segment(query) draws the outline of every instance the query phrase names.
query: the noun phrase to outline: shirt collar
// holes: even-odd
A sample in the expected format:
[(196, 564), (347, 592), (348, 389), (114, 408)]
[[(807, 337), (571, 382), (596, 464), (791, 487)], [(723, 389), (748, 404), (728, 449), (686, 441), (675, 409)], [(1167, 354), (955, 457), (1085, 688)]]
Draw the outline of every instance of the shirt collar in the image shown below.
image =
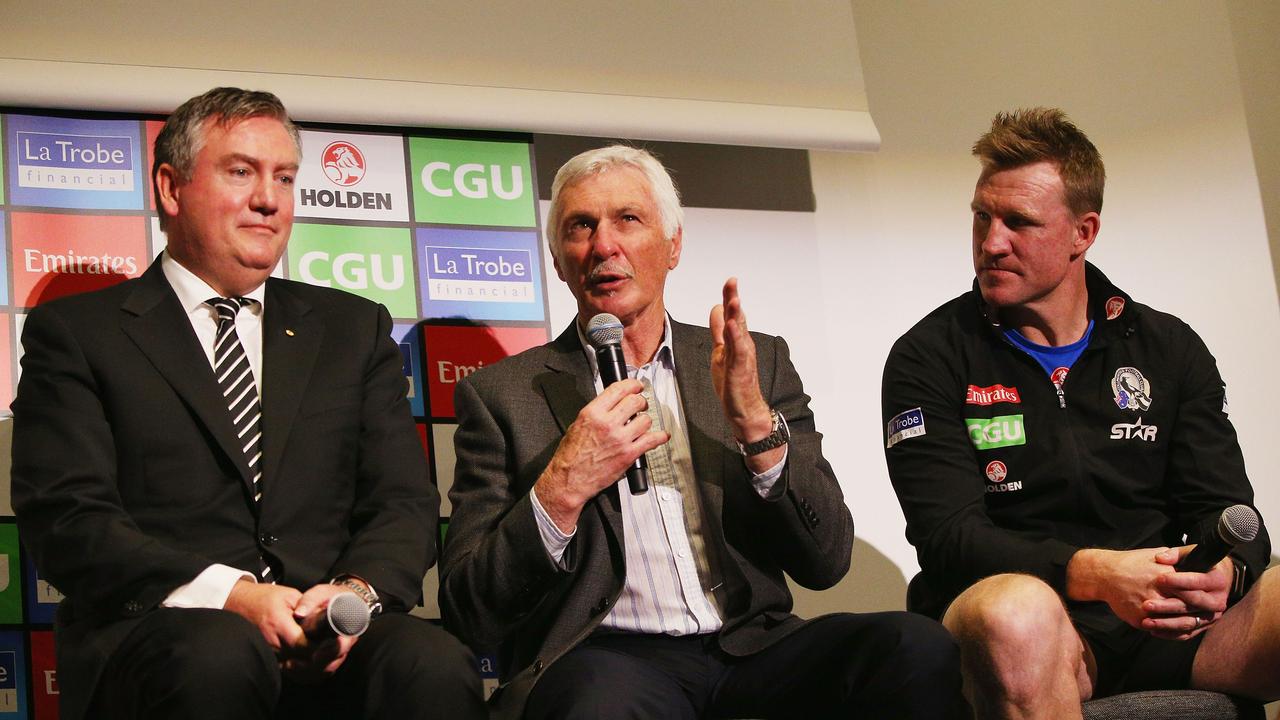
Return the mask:
[[(653, 359), (669, 370), (674, 370), (674, 356), (670, 318), (668, 314), (664, 319), (663, 337), (659, 347)], [(580, 342), (587, 357), (593, 376), (600, 376), (594, 347), (590, 342), (576, 318), (574, 324)]]
[[(207, 300), (220, 296), (207, 283), (170, 256), (166, 249), (161, 256), (161, 269), (178, 298), (185, 312), (190, 314), (199, 310)], [(265, 282), (242, 296), (256, 301), (256, 304), (250, 305), (250, 312), (260, 313), (265, 296)]]

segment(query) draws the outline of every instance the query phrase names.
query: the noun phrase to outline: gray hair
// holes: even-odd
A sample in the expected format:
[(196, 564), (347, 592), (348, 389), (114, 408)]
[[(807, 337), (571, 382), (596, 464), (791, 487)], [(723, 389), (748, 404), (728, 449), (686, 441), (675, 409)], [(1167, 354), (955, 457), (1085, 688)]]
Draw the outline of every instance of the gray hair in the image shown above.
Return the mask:
[(570, 159), (558, 170), (552, 185), (550, 209), (545, 232), (552, 254), (556, 255), (560, 216), (563, 210), (561, 194), (564, 189), (590, 175), (595, 175), (619, 167), (629, 167), (640, 171), (646, 178), (649, 190), (658, 209), (664, 235), (669, 240), (683, 227), (684, 215), (678, 190), (665, 167), (649, 151), (624, 145), (613, 145), (583, 152)]
[[(258, 117), (271, 117), (281, 122), (292, 139), (301, 158), (301, 145), (299, 131), (289, 118), (286, 110), (279, 98), (270, 92), (245, 90), (231, 87), (219, 87), (187, 100), (168, 117), (155, 142), (152, 176), (153, 181), (160, 166), (167, 163), (174, 169), (182, 181), (190, 180), (196, 159), (206, 140), (205, 123), (210, 118), (224, 128), (243, 120)], [(160, 207), (159, 186), (153, 182), (157, 211)], [(161, 211), (160, 220), (162, 229), (165, 223), (165, 215)]]

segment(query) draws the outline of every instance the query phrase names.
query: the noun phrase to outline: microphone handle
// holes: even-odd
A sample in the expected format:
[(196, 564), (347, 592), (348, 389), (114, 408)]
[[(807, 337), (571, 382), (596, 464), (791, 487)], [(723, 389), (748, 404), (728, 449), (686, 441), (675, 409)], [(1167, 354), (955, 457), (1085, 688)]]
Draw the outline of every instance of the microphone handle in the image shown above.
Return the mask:
[[(620, 344), (607, 344), (596, 348), (597, 365), (602, 379), (602, 385), (606, 387), (627, 377), (625, 359)], [(646, 457), (643, 453), (637, 457), (626, 471), (626, 475), (630, 492), (635, 496), (647, 492), (649, 484), (649, 476)]]
[(1212, 532), (1174, 567), (1178, 572), (1206, 572), (1211, 569), (1229, 553), (1232, 547), (1221, 538), (1218, 532)]

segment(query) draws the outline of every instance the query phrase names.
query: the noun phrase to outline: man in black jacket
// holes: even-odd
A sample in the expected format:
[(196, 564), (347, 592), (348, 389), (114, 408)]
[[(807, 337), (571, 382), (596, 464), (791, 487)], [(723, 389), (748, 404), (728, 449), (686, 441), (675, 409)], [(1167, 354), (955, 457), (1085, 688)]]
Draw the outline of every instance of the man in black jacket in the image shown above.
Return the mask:
[(983, 167), (972, 202), (975, 288), (931, 313), (896, 343), (885, 366), (882, 403), (888, 465), (922, 569), (910, 586), (909, 607), (942, 619), (961, 645), (966, 691), (980, 717), (1079, 718), (1084, 699), (1129, 690), (1188, 687), (1220, 690), (1266, 700), (1280, 695), (1280, 574), (1266, 571), (1270, 544), (1265, 530), (1204, 573), (1175, 571), (1175, 565), (1232, 504), (1252, 504), (1253, 494), (1229, 417), (1224, 384), (1205, 345), (1183, 321), (1133, 301), (1084, 259), (1098, 232), (1105, 174), (1097, 149), (1059, 110), (1035, 109), (999, 115), (973, 148)]
[[(466, 649), (443, 631), (406, 614), (420, 596), (422, 575), (434, 560), (438, 503), (406, 403), (404, 380), (385, 308), (347, 293), (271, 278), (293, 227), (294, 180), (300, 160), (298, 132), (274, 94), (218, 87), (179, 106), (157, 138), (153, 181), (168, 248), (141, 277), (101, 291), (52, 301), (33, 309), (24, 327), (23, 373), (14, 408), (12, 495), (22, 538), (43, 575), (67, 595), (57, 610), (56, 634), (63, 719), (197, 718), (246, 720), (286, 716), (362, 718), (475, 718), (484, 715), (478, 678)], [(339, 592), (354, 592), (381, 613), (359, 639), (303, 631)]]

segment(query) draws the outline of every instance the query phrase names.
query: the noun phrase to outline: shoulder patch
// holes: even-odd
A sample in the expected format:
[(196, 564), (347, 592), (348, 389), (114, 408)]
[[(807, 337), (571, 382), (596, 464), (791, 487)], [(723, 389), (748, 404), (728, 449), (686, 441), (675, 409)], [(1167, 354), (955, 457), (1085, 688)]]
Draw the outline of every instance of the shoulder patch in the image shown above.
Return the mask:
[(887, 436), (886, 449), (891, 448), (900, 441), (926, 434), (923, 413), (921, 408), (915, 408), (900, 413), (889, 420), (887, 424)]

